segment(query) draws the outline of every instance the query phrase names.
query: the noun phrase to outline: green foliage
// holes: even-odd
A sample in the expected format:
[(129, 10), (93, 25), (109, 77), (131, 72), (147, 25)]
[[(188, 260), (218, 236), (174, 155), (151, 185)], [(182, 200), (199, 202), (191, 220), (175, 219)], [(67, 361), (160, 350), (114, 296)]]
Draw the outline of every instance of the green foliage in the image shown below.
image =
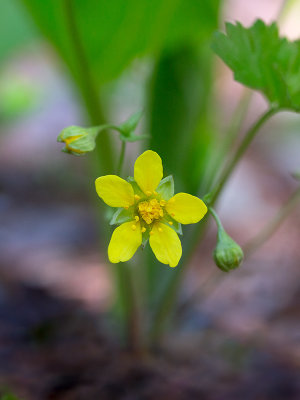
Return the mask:
[(170, 53), (163, 54), (156, 67), (151, 84), (149, 117), (149, 129), (151, 137), (150, 148), (158, 152), (164, 161), (164, 167), (167, 173), (173, 173), (176, 177), (176, 183), (180, 191), (195, 192), (199, 189), (199, 185), (205, 170), (206, 159), (213, 136), (208, 125), (209, 114), (207, 108), (210, 94), (211, 70), (210, 66), (211, 58), (210, 52), (204, 48), (200, 51), (196, 48), (190, 47), (185, 47)]
[(134, 219), (133, 207), (131, 207), (127, 210), (123, 208), (118, 208), (116, 212), (114, 213), (112, 218), (110, 222), (110, 226), (111, 225), (121, 224), (126, 222), (131, 221)]
[(44, 34), (55, 46), (63, 59), (67, 62), (73, 73), (78, 74), (76, 63), (72, 46), (72, 39), (66, 21), (68, 10), (66, 3), (71, 4), (81, 40), (88, 63), (92, 68), (95, 80), (99, 83), (108, 81), (118, 76), (129, 64), (134, 58), (148, 54), (157, 54), (165, 47), (173, 47), (179, 42), (198, 42), (202, 40), (203, 34), (214, 23), (209, 16), (216, 14), (216, 6), (220, 0), (191, 0), (187, 2), (183, 0), (153, 0), (149, 1), (131, 0), (113, 0), (109, 1), (99, 0), (66, 0), (62, 1), (44, 0), (22, 0)]
[(253, 89), (261, 91), (268, 99), (272, 107), (289, 109), (300, 112), (300, 41), (291, 42), (284, 38), (280, 38), (276, 24), (266, 25), (262, 20), (258, 20), (249, 28), (245, 28), (239, 23), (234, 24), (226, 23), (226, 31), (227, 35), (219, 32), (215, 33), (212, 43), (212, 48), (233, 71), (235, 80)]
[(20, 400), (20, 399), (10, 392), (8, 392), (4, 394), (0, 397), (0, 400)]
[(131, 133), (134, 132), (138, 125), (142, 117), (143, 113), (144, 112), (140, 111), (135, 113), (131, 116), (124, 122), (122, 123), (118, 126), (118, 130), (126, 137), (130, 136)]
[(62, 130), (57, 138), (57, 142), (63, 142), (67, 145), (61, 151), (78, 156), (83, 155), (94, 150), (96, 146), (96, 138), (100, 132), (107, 129), (111, 129), (120, 133), (120, 140), (127, 142), (133, 142), (142, 140), (148, 137), (147, 135), (135, 135), (134, 132), (143, 113), (139, 112), (134, 114), (126, 121), (118, 126), (117, 125), (107, 124), (86, 128), (78, 126), (70, 126)]
[(174, 176), (170, 175), (161, 180), (156, 190), (157, 193), (165, 200), (169, 200), (174, 194), (174, 182), (173, 177)]
[(8, 121), (18, 117), (24, 114), (32, 109), (36, 105), (38, 98), (38, 94), (36, 88), (32, 85), (24, 80), (18, 77), (8, 76), (3, 76), (0, 82), (0, 96), (1, 100), (0, 105), (0, 116), (1, 120)]
[(18, 49), (32, 41), (36, 37), (36, 33), (34, 28), (28, 19), (22, 8), (18, 4), (15, 0), (1, 0), (0, 27), (0, 63), (4, 61), (6, 58), (12, 54)]

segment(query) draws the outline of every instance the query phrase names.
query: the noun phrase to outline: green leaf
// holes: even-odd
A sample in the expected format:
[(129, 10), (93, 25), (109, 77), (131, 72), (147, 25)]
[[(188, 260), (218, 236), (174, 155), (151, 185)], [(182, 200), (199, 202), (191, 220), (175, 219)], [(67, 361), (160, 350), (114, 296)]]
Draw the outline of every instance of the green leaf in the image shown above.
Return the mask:
[(110, 225), (123, 224), (121, 223), (128, 222), (134, 220), (133, 209), (133, 207), (131, 207), (127, 210), (123, 208), (118, 208), (116, 212), (114, 213), (112, 218), (110, 222)]
[(0, 40), (0, 65), (8, 57), (15, 54), (20, 49), (34, 41), (38, 36), (35, 28), (23, 8), (17, 0), (1, 0), (0, 27), (0, 36), (3, 40)]
[(157, 188), (156, 191), (164, 200), (169, 200), (174, 194), (174, 182), (173, 177), (174, 176), (170, 175), (162, 179)]
[(175, 230), (175, 232), (176, 232), (181, 235), (183, 234), (182, 229), (182, 225), (178, 222), (176, 221), (172, 218), (170, 218), (173, 223), (173, 225), (171, 225), (171, 228)]
[(132, 115), (124, 122), (118, 126), (118, 129), (123, 135), (128, 137), (132, 132), (134, 132), (143, 114), (143, 112), (142, 111), (138, 111)]
[(262, 20), (258, 20), (249, 28), (245, 28), (239, 23), (234, 24), (226, 23), (226, 35), (217, 31), (213, 37), (212, 48), (215, 52), (233, 71), (235, 80), (253, 89), (261, 91), (266, 97), (272, 107), (289, 109), (300, 112), (300, 41), (291, 42), (284, 38), (280, 38), (276, 24), (266, 25)]
[[(93, 78), (101, 84), (117, 77), (137, 57), (159, 54), (165, 48), (173, 48), (179, 43), (197, 43), (207, 37), (214, 25), (213, 17), (218, 13), (219, 0), (189, 0), (153, 0), (149, 1), (131, 0), (116, 0), (110, 1), (90, 0), (86, 1), (78, 0), (71, 0), (75, 21), (88, 63), (92, 68)], [(60, 55), (65, 61), (74, 75), (78, 76), (81, 72), (77, 69), (72, 41), (72, 34), (68, 30), (68, 24), (65, 20), (68, 16), (65, 5), (66, 1), (42, 0), (22, 0), (44, 35), (52, 42)]]
[(136, 182), (133, 177), (128, 177), (127, 180), (132, 186), (135, 194), (139, 195), (141, 198), (142, 200), (145, 196), (145, 195)]

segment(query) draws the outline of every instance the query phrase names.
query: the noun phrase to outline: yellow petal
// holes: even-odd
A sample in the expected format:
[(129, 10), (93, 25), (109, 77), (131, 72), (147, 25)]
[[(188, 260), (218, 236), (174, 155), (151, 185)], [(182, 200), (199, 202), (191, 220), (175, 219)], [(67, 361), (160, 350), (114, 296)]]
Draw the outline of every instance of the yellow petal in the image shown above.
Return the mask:
[(197, 223), (203, 218), (207, 211), (207, 207), (203, 201), (197, 197), (184, 193), (178, 193), (170, 199), (167, 203), (166, 207), (166, 211), (177, 221), (183, 224)]
[(112, 207), (128, 207), (134, 204), (134, 192), (132, 186), (128, 182), (121, 178), (115, 175), (106, 175), (96, 179), (95, 184), (97, 193), (102, 200), (108, 205)]
[(149, 240), (150, 245), (156, 257), (161, 263), (168, 264), (172, 267), (176, 267), (181, 257), (182, 253), (182, 249), (180, 240), (176, 232), (171, 228), (164, 224), (160, 223), (157, 223), (153, 226)]
[(116, 228), (113, 233), (109, 244), (108, 251), (108, 255), (110, 262), (115, 263), (128, 261), (133, 256), (137, 249), (142, 243), (142, 236), (140, 224), (135, 221), (130, 221), (123, 224)]
[(163, 172), (162, 161), (160, 157), (155, 151), (147, 150), (138, 157), (135, 163), (134, 168), (134, 179), (145, 194), (155, 191), (163, 176)]

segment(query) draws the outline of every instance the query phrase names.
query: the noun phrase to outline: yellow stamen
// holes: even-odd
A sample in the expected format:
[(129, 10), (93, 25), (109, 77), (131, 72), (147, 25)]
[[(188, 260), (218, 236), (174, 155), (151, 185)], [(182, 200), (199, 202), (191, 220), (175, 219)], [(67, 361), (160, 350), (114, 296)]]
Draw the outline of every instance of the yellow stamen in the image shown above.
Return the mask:
[(135, 216), (136, 223), (137, 222), (139, 221), (139, 217), (137, 216)]
[(139, 201), (141, 197), (139, 195), (135, 194), (134, 197), (136, 201)]
[(135, 231), (137, 227), (136, 225), (132, 225), (131, 227), (133, 231)]
[(152, 192), (150, 191), (146, 191), (146, 195), (149, 196), (151, 196)]
[(173, 225), (173, 222), (171, 221), (167, 222), (170, 224), (168, 225)]
[(154, 195), (158, 195), (158, 194), (155, 190), (153, 193)]
[(166, 205), (166, 201), (165, 200), (161, 200), (160, 203), (161, 206), (165, 206)]
[(152, 223), (154, 220), (158, 220), (163, 217), (164, 213), (159, 202), (155, 199), (150, 199), (152, 200), (140, 202), (138, 205), (138, 211), (140, 218), (142, 218), (148, 225)]
[(141, 229), (142, 233), (146, 232), (146, 228), (144, 227)]

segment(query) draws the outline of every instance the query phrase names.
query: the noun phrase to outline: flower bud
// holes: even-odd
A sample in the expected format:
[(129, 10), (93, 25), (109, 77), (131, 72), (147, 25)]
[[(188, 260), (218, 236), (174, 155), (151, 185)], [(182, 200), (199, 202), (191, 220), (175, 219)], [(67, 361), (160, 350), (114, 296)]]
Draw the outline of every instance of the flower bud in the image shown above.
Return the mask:
[(240, 246), (226, 233), (223, 227), (219, 226), (218, 229), (218, 238), (216, 247), (213, 254), (216, 265), (224, 272), (229, 272), (230, 270), (238, 268), (241, 264), (243, 260), (244, 255), (242, 250)]
[(58, 142), (65, 142), (65, 147), (61, 150), (67, 153), (75, 155), (83, 155), (88, 152), (93, 151), (96, 145), (96, 138), (99, 132), (99, 127), (85, 128), (77, 126), (71, 126), (62, 130), (60, 134), (57, 139)]

